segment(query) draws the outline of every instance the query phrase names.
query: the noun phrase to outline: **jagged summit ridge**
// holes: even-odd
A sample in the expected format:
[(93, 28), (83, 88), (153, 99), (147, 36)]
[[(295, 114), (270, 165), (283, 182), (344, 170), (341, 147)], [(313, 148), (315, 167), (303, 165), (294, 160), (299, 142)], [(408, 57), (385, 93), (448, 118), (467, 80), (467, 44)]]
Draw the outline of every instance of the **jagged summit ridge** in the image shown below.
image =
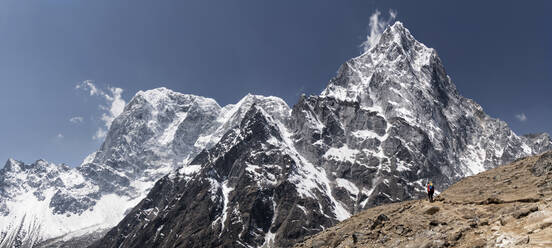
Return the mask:
[(408, 29), (404, 27), (401, 22), (397, 21), (383, 32), (378, 43), (362, 55), (360, 57), (369, 58), (374, 65), (380, 64), (384, 59), (391, 60), (397, 58), (397, 55), (401, 54), (405, 56), (414, 71), (419, 72), (423, 66), (428, 64), (432, 56), (436, 56), (437, 55), (435, 50), (426, 46), (422, 43), (415, 39)]
[[(361, 101), (363, 94), (369, 93), (369, 85), (371, 77), (380, 70), (397, 70), (397, 73), (406, 73), (418, 77), (427, 76), (420, 72), (424, 66), (429, 66), (432, 59), (438, 59), (435, 50), (427, 47), (423, 44), (415, 39), (405, 27), (399, 22), (397, 22), (385, 30), (381, 36), (379, 42), (364, 53), (357, 57), (348, 61), (342, 65), (338, 71), (338, 76), (331, 81), (321, 95), (324, 96), (332, 96), (342, 100), (355, 101)], [(355, 75), (359, 77), (357, 79), (345, 81), (339, 80), (341, 74), (346, 77)]]
[[(345, 63), (340, 69), (336, 78), (332, 79), (321, 95), (341, 101), (358, 103), (361, 108), (376, 112), (387, 119), (399, 118), (406, 121), (409, 125), (421, 129), (428, 137), (437, 150), (451, 149), (462, 150), (465, 144), (476, 147), (485, 145), (478, 142), (485, 142), (492, 132), (484, 133), (484, 140), (451, 140), (446, 138), (465, 131), (460, 129), (470, 122), (487, 124), (489, 129), (493, 129), (498, 132), (509, 129), (504, 122), (490, 118), (485, 114), (480, 106), (471, 100), (461, 96), (447, 74), (435, 50), (427, 47), (414, 39), (408, 30), (401, 23), (397, 22), (384, 31), (378, 43), (364, 54)], [(488, 156), (473, 155), (474, 151), (467, 151), (465, 155), (471, 158), (458, 158), (458, 162), (463, 166), (461, 174), (472, 174), (490, 168), (487, 164), (497, 164), (497, 159), (490, 158), (492, 161), (468, 165), (467, 161), (473, 158), (487, 160)], [(522, 145), (520, 139), (514, 134), (514, 138), (519, 145), (524, 147), (525, 155), (532, 154), (531, 149)], [(490, 157), (502, 157), (503, 147)], [(476, 129), (482, 129), (475, 126), (471, 126)]]

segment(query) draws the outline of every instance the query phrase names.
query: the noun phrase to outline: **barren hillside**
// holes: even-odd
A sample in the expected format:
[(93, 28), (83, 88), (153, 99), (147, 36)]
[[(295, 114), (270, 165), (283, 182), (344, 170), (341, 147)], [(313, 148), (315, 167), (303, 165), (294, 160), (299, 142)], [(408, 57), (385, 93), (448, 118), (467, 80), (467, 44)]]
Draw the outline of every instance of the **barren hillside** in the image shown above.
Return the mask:
[(437, 197), (437, 201), (431, 204), (426, 200), (416, 200), (384, 205), (367, 210), (342, 222), (338, 225), (306, 239), (294, 247), (552, 247), (552, 151), (543, 154), (517, 160), (510, 164), (498, 167), (464, 179), (450, 187)]

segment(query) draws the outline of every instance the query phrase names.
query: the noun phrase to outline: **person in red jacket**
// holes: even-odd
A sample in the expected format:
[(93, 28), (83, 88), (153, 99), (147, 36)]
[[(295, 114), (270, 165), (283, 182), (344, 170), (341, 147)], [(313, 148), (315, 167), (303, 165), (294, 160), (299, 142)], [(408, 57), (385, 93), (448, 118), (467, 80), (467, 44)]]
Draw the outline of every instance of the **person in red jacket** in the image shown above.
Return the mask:
[(434, 186), (432, 182), (429, 182), (427, 185), (428, 200), (431, 202), (433, 202)]

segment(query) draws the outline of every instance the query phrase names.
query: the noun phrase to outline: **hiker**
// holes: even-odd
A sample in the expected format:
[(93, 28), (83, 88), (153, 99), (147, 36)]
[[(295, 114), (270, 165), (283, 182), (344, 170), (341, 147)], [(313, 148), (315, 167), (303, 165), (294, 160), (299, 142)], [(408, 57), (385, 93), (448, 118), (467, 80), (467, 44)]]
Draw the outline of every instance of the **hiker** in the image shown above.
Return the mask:
[(430, 182), (427, 184), (427, 188), (428, 198), (429, 202), (433, 202), (434, 186), (432, 182)]

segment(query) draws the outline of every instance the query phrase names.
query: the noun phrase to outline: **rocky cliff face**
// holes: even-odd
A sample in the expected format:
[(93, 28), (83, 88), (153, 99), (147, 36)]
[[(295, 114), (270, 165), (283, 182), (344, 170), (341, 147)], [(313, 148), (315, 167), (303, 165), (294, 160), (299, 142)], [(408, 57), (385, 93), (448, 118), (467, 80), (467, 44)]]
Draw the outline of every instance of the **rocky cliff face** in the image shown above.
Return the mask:
[(162, 88), (137, 93), (113, 123), (104, 143), (77, 168), (55, 165), (42, 161), (29, 166), (11, 159), (0, 173), (0, 247), (56, 246), (69, 243), (84, 246), (115, 225), (95, 247), (181, 246), (186, 247), (223, 246), (288, 246), (304, 237), (321, 231), (364, 209), (380, 204), (416, 198), (423, 195), (423, 185), (428, 179), (445, 188), (460, 179), (526, 155), (538, 153), (552, 147), (549, 135), (516, 136), (504, 122), (487, 116), (479, 105), (459, 94), (434, 50), (415, 40), (408, 30), (398, 21), (383, 33), (378, 44), (362, 55), (346, 62), (319, 96), (303, 96), (291, 109), (281, 98), (248, 95), (235, 104), (221, 107), (212, 99), (178, 93)]
[(419, 247), (551, 247), (552, 240), (552, 151), (537, 156), (524, 158), (507, 165), (496, 168), (465, 179), (453, 185), (437, 197), (436, 202), (430, 203), (426, 200), (409, 201), (385, 205), (369, 209), (335, 226), (306, 239), (295, 247)]
[(470, 99), (461, 96), (447, 74), (436, 52), (417, 41), (401, 23), (397, 22), (384, 32), (379, 43), (364, 54), (345, 63), (320, 96), (303, 97), (294, 108), (291, 129), (296, 132), (298, 149), (314, 163), (333, 173), (336, 178), (342, 178), (356, 185), (360, 193), (350, 199), (356, 204), (348, 204), (350, 211), (389, 202), (415, 197), (421, 189), (422, 181), (432, 180), (441, 185), (448, 185), (467, 175), (472, 175), (522, 156), (538, 153), (550, 149), (550, 137), (546, 135), (519, 137), (511, 131), (505, 122), (490, 117), (484, 113), (481, 107)]

